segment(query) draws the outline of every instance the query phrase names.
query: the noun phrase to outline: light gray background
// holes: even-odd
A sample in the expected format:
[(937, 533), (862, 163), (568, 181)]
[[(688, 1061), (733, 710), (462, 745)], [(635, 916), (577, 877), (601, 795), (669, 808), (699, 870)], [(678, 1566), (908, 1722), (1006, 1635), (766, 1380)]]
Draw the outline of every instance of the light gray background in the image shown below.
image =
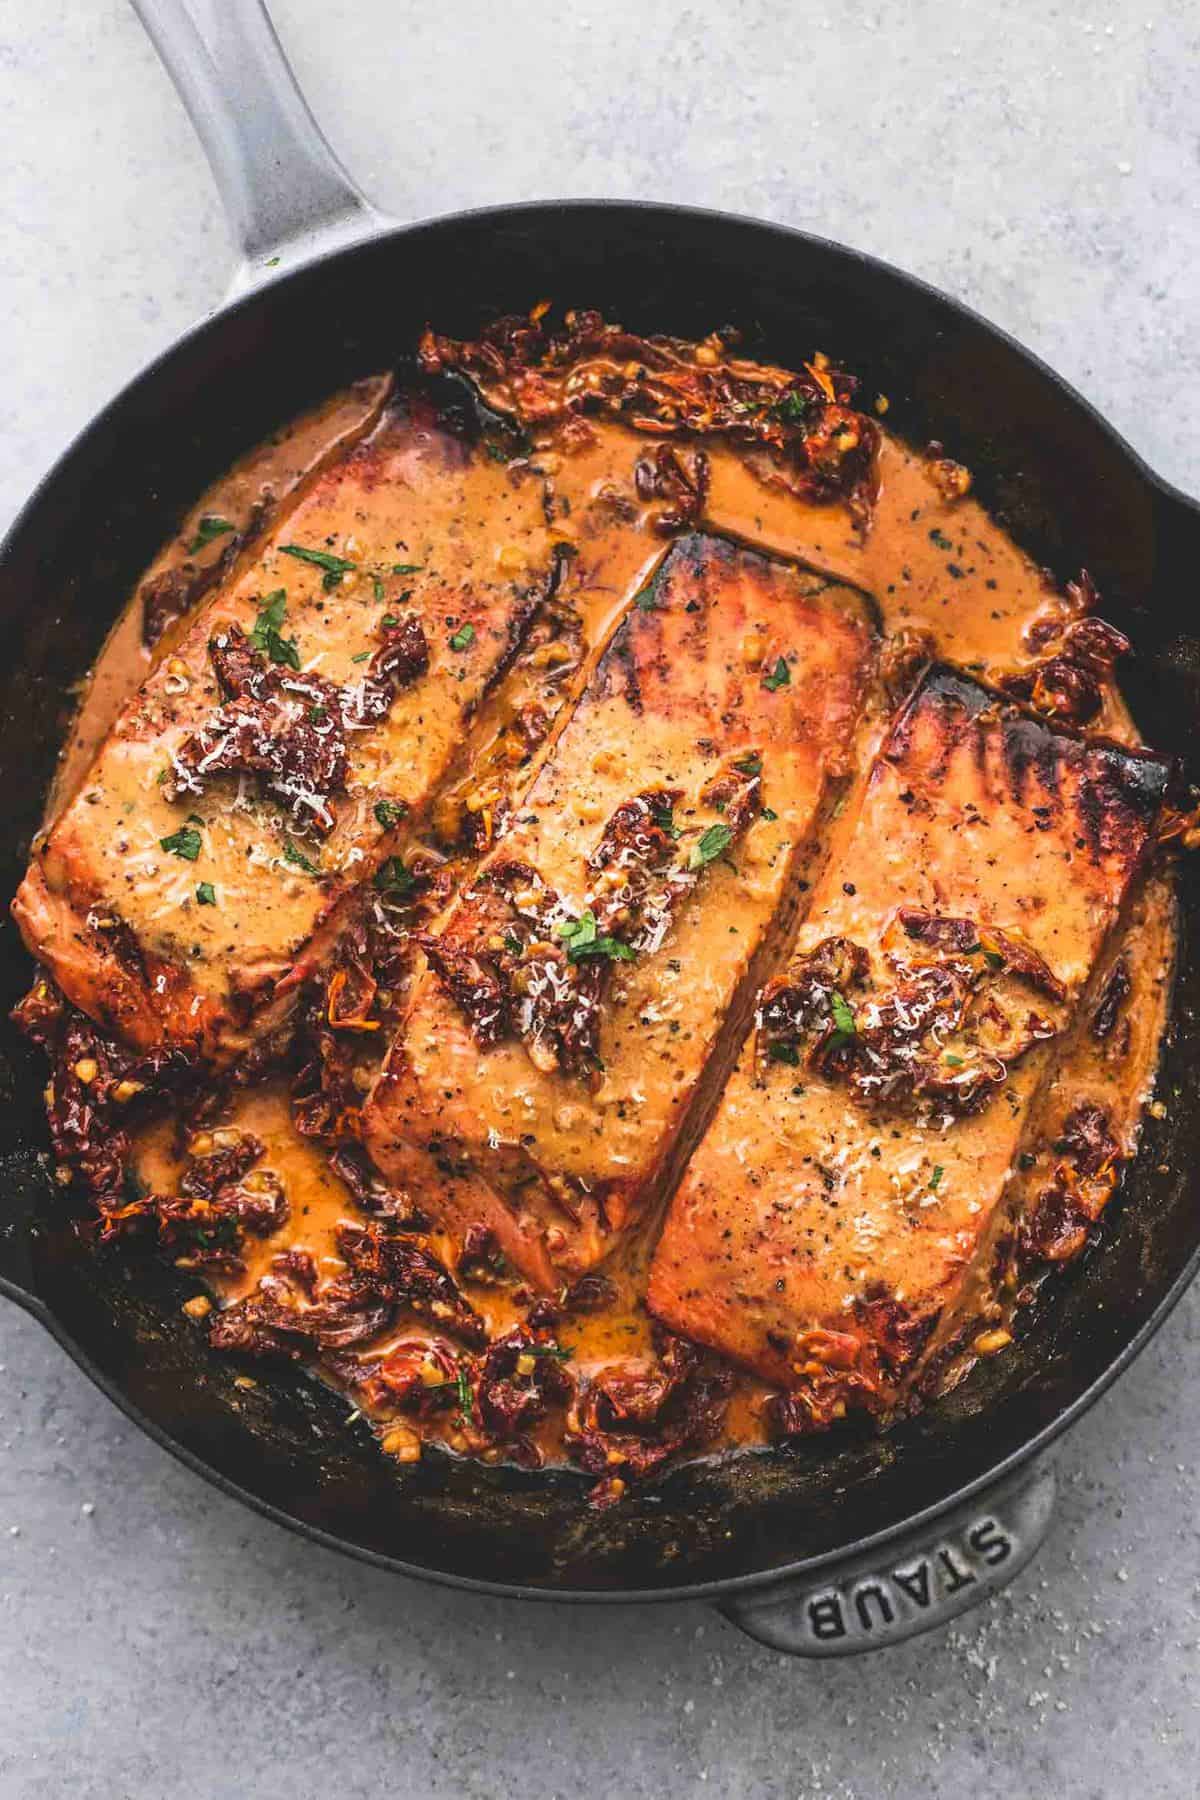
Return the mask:
[[(1063, 1446), (1061, 1515), (1040, 1560), (1004, 1596), (942, 1636), (843, 1666), (805, 1666), (753, 1648), (704, 1607), (588, 1611), (500, 1604), (386, 1578), (295, 1540), (210, 1490), (140, 1436), (14, 1308), (0, 1310), (0, 1794), (6, 1796), (287, 1796), (740, 1796), (1195, 1795), (1200, 1751), (1198, 1574), (1200, 1293), (1195, 1291), (1137, 1366)], [(277, 25), (330, 138), (378, 201), (406, 216), (544, 194), (627, 195), (706, 203), (808, 226), (896, 260), (989, 313), (1077, 383), (1166, 476), (1200, 491), (1199, 21), (1194, 0), (1064, 6), (1052, 0), (893, 0), (889, 6), (768, 0), (547, 5), (399, 0), (274, 0)], [(5, 519), (73, 432), (121, 381), (221, 295), (231, 255), (205, 166), (168, 84), (121, 0), (0, 0), (0, 410), (0, 511)]]

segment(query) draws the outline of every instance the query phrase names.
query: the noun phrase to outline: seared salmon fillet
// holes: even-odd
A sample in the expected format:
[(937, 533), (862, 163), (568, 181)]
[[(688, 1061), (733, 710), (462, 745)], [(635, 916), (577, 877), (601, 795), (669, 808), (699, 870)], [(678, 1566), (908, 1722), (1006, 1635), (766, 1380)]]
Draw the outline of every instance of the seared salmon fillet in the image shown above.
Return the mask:
[(672, 1202), (652, 1267), (647, 1302), (659, 1320), (791, 1390), (782, 1407), (785, 1430), (814, 1429), (856, 1404), (886, 1411), (933, 1354), (967, 1332), (989, 1298), (991, 1266), (1007, 1224), (1006, 1196), (1032, 1105), (1152, 838), (1168, 770), (1163, 759), (1057, 729), (948, 667), (935, 667), (894, 722), (816, 888), (787, 970), (762, 991), (755, 1030)]
[(75, 1004), (129, 1044), (232, 1052), (319, 956), (341, 897), (381, 865), (398, 822), (420, 814), (457, 751), (477, 701), (504, 670), (555, 575), (558, 554), (536, 482), (513, 483), (506, 468), (446, 429), (417, 395), (389, 408), (369, 437), (335, 459), (235, 575), (214, 590), (123, 712), (78, 791), (38, 844), (13, 910), (27, 945)]
[(544, 1289), (594, 1267), (642, 1217), (712, 1060), (750, 1003), (770, 938), (795, 882), (828, 784), (841, 768), (874, 659), (873, 631), (862, 597), (723, 541), (695, 534), (678, 540), (618, 626), (511, 826), (424, 946), (428, 962), (364, 1116), (368, 1144), (381, 1170), (467, 1247), (490, 1246)]

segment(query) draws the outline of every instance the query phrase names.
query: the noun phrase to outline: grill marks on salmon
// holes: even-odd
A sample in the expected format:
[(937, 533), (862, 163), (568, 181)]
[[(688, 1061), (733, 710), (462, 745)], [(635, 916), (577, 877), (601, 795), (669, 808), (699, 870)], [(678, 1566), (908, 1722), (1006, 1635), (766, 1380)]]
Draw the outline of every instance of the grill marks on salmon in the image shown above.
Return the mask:
[[(250, 560), (215, 590), (124, 710), (79, 789), (38, 846), (13, 909), (24, 939), (73, 1002), (129, 1043), (231, 1052), (321, 951), (342, 895), (363, 884), (389, 852), (394, 819), (419, 817), (450, 766), (479, 699), (502, 674), (558, 573), (558, 553), (536, 483), (513, 483), (506, 468), (452, 435), (416, 397), (388, 409), (369, 437), (332, 461)], [(392, 655), (402, 634), (423, 639), (420, 657)], [(231, 645), (245, 665), (232, 689), (228, 670)], [(229, 745), (232, 711), (247, 742)], [(321, 790), (305, 776), (310, 766), (323, 771)]]
[(885, 1414), (899, 1403), (920, 1374), (972, 1332), (992, 1293), (991, 1270), (1015, 1221), (1009, 1198), (1035, 1102), (1151, 844), (1168, 771), (1165, 760), (1050, 727), (953, 669), (934, 667), (892, 726), (815, 891), (787, 970), (763, 990), (753, 1035), (673, 1200), (651, 1270), (648, 1306), (669, 1328), (716, 1349), (788, 1390), (777, 1410), (785, 1433), (817, 1429), (857, 1405)]
[(424, 946), (428, 963), (364, 1117), (370, 1152), (391, 1183), (412, 1191), (460, 1241), (485, 1230), (511, 1264), (544, 1289), (590, 1269), (646, 1216), (687, 1117), (731, 1055), (812, 838), (823, 798), (844, 761), (874, 659), (873, 632), (860, 596), (721, 540), (695, 535), (678, 540), (620, 623), (509, 830)]

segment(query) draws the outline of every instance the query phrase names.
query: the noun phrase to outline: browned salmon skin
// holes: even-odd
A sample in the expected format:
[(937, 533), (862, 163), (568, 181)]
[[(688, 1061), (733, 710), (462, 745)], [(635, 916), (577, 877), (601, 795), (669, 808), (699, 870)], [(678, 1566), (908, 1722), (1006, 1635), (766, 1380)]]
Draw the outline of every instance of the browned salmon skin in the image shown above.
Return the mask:
[(555, 546), (534, 483), (513, 484), (503, 466), (453, 436), (415, 402), (390, 408), (369, 438), (333, 461), (247, 564), (208, 596), (178, 642), (127, 705), (72, 801), (37, 848), (13, 909), (26, 943), (71, 1000), (107, 1028), (133, 1044), (236, 1049), (244, 1025), (294, 977), (344, 893), (365, 881), (387, 853), (391, 823), (418, 813), (443, 777), (480, 695), (506, 666), (555, 567)]
[(679, 539), (622, 620), (518, 815), (426, 947), (429, 964), (365, 1115), (370, 1148), (381, 1169), (465, 1243), (489, 1247), (547, 1289), (596, 1265), (640, 1219), (723, 1031), (755, 991), (747, 982), (809, 840), (823, 794), (849, 743), (873, 660), (873, 632), (861, 597), (719, 539), (696, 535)]
[(856, 1402), (878, 1410), (893, 1404), (925, 1354), (960, 1333), (982, 1299), (1030, 1104), (1152, 837), (1168, 769), (1162, 758), (1071, 735), (1025, 713), (961, 673), (933, 668), (893, 725), (814, 895), (787, 970), (762, 991), (756, 1029), (672, 1202), (650, 1276), (649, 1307), (660, 1320), (790, 1389), (789, 1429), (822, 1426)]

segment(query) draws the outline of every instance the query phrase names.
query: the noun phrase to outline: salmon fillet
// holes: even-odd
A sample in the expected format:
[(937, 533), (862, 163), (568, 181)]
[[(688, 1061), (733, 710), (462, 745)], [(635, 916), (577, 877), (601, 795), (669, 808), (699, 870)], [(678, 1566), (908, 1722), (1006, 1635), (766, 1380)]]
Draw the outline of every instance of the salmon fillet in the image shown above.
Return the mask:
[(659, 1320), (792, 1390), (783, 1408), (787, 1430), (813, 1429), (858, 1403), (880, 1411), (894, 1405), (932, 1354), (961, 1337), (984, 1302), (1030, 1109), (1152, 837), (1168, 769), (1162, 758), (1075, 736), (1030, 716), (957, 671), (934, 668), (891, 728), (816, 889), (787, 971), (764, 989), (752, 1037), (672, 1202), (651, 1271), (647, 1302)]
[(388, 409), (370, 436), (330, 464), (249, 561), (213, 592), (123, 712), (73, 799), (38, 843), (13, 911), (27, 945), (77, 1006), (130, 1044), (231, 1053), (279, 1007), (320, 953), (342, 897), (371, 876), (388, 854), (398, 820), (418, 817), (446, 772), (480, 697), (503, 671), (555, 575), (557, 552), (536, 482), (513, 483), (506, 468), (452, 435), (417, 397)]
[(723, 541), (697, 535), (680, 539), (624, 616), (512, 825), (424, 947), (428, 964), (363, 1118), (370, 1149), (381, 1170), (464, 1244), (490, 1242), (532, 1281), (548, 1289), (595, 1266), (645, 1215), (689, 1108), (747, 1008), (825, 793), (847, 749), (873, 660), (873, 633), (862, 597)]

